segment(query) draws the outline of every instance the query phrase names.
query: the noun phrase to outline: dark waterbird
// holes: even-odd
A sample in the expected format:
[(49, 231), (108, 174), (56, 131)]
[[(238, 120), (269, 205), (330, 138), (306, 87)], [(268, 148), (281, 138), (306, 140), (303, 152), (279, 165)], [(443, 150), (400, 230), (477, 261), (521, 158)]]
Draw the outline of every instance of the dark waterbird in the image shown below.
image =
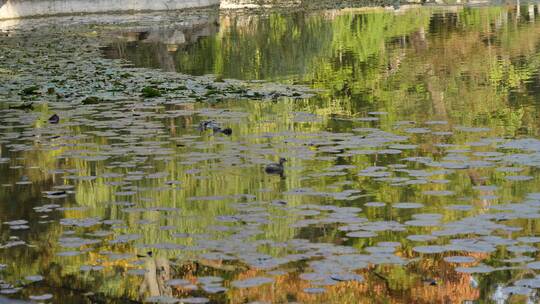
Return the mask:
[(59, 123), (60, 119), (60, 117), (56, 114), (54, 114), (48, 119), (49, 123), (54, 124), (55, 124)]
[(287, 160), (284, 158), (280, 158), (279, 163), (275, 163), (269, 164), (265, 167), (265, 172), (269, 174), (276, 174), (283, 175), (284, 171), (284, 164)]
[(151, 257), (153, 256), (153, 252), (152, 251), (148, 251), (146, 254), (146, 255), (141, 254), (137, 254), (137, 257), (140, 258)]
[(427, 285), (432, 286), (437, 286), (438, 284), (436, 280), (431, 278), (426, 278), (428, 279), (423, 279), (422, 282)]
[(216, 128), (220, 128), (218, 123), (216, 121), (212, 120), (207, 120), (200, 122), (198, 126), (198, 130), (202, 132), (210, 129), (215, 130)]
[(202, 121), (199, 125), (198, 127), (199, 131), (213, 130), (213, 134), (220, 133), (229, 136), (233, 133), (231, 128), (222, 128), (216, 121), (212, 120), (207, 120), (209, 121)]
[(61, 190), (59, 191), (51, 191), (47, 192), (47, 195), (52, 196), (57, 196), (66, 195), (66, 191)]
[(226, 128), (219, 131), (225, 135), (230, 136), (232, 133), (232, 129), (230, 128)]

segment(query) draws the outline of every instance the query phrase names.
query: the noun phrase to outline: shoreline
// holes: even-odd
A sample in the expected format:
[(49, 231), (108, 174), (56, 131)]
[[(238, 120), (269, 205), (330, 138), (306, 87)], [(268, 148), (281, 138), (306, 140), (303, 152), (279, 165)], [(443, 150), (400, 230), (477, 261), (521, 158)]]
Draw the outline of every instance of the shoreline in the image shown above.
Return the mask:
[(481, 6), (489, 3), (489, 1), (479, 0), (451, 3), (446, 3), (442, 0), (436, 0), (423, 2), (419, 0), (400, 1), (384, 0), (350, 1), (352, 0), (330, 1), (323, 0), (315, 2), (289, 1), (284, 5), (277, 6), (268, 0), (256, 3), (252, 0), (171, 0), (167, 3), (148, 0), (120, 0), (112, 2), (107, 0), (92, 0), (90, 4), (81, 0), (41, 0), (37, 1), (25, 0), (9, 0), (0, 6), (0, 21), (4, 21), (39, 18), (97, 15), (120, 15), (161, 12), (176, 13), (193, 9), (202, 9), (215, 8), (221, 11), (258, 11), (286, 9), (310, 10), (356, 8), (373, 8), (373, 7), (398, 9), (403, 6), (457, 6), (461, 7), (472, 6)]
[(105, 0), (92, 0), (88, 1), (80, 0), (41, 0), (37, 1), (25, 0), (10, 0), (0, 5), (0, 20), (6, 20), (42, 17), (63, 16), (71, 16), (93, 14), (116, 14), (153, 12), (164, 11), (177, 11), (196, 8), (205, 8), (215, 6), (219, 6), (221, 0), (178, 0), (164, 1), (142, 0), (117, 0), (113, 1)]

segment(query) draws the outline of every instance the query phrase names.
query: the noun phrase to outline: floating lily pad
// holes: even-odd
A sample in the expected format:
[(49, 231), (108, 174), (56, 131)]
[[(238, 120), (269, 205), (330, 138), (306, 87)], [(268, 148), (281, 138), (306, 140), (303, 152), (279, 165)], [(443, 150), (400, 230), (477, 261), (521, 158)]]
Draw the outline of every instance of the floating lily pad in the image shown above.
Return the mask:
[(232, 281), (231, 284), (233, 287), (240, 288), (247, 288), (256, 287), (262, 285), (273, 283), (274, 280), (272, 278), (264, 277), (256, 277), (252, 278), (248, 278), (250, 279)]
[(27, 276), (26, 275), (25, 280), (32, 282), (38, 282), (43, 280), (44, 278), (43, 276), (39, 275), (34, 275), (30, 276)]
[(413, 247), (413, 251), (420, 253), (428, 254), (432, 254), (441, 253), (445, 252), (449, 250), (446, 246), (430, 245), (428, 246), (419, 246)]
[(44, 301), (49, 300), (53, 298), (53, 295), (51, 294), (44, 294), (40, 295), (31, 295), (28, 297), (32, 300), (37, 301)]
[(309, 288), (305, 288), (302, 290), (306, 293), (311, 294), (321, 294), (326, 292), (326, 290), (325, 288), (315, 287), (311, 287)]
[(444, 258), (445, 261), (451, 263), (471, 263), (475, 261), (476, 260), (474, 257), (468, 256), (449, 256)]
[(477, 265), (479, 266), (467, 267), (456, 267), (455, 271), (459, 272), (471, 274), (476, 273), (480, 273), (482, 274), (489, 273), (495, 270), (494, 268), (489, 266), (483, 265)]
[(393, 208), (402, 209), (411, 209), (422, 208), (423, 206), (423, 204), (419, 203), (413, 203), (405, 202), (403, 203), (396, 203), (392, 205)]

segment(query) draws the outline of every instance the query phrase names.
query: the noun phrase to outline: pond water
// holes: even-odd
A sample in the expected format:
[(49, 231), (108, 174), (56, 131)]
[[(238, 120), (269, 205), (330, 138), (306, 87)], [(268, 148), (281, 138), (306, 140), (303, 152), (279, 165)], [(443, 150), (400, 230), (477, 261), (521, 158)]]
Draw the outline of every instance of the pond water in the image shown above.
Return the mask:
[[(461, 8), (355, 9), (309, 12), (211, 15), (210, 21), (196, 28), (160, 26), (135, 30), (103, 29), (116, 38), (102, 53), (109, 58), (126, 59), (133, 65), (197, 75), (309, 85), (319, 93), (313, 98), (236, 99), (204, 97), (199, 102), (163, 103), (151, 99), (108, 102), (97, 105), (49, 104), (30, 111), (7, 109), (0, 110), (0, 200), (0, 275), (0, 303), (13, 299), (60, 303), (386, 303), (538, 303), (540, 283), (540, 160), (539, 113), (540, 23), (538, 6)], [(233, 130), (230, 136), (197, 127), (208, 119)], [(265, 165), (286, 157), (283, 176), (264, 173)], [(51, 113), (60, 113), (60, 123), (46, 122)]]

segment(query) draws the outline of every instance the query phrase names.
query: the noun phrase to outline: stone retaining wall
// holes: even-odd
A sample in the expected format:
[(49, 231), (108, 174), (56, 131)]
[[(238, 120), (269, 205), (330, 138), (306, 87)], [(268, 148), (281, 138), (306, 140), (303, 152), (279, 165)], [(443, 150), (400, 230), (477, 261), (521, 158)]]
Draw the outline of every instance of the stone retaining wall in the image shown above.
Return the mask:
[(144, 11), (175, 10), (188, 8), (210, 6), (219, 4), (221, 0), (0, 0), (0, 19), (8, 19), (48, 15), (76, 14), (83, 13), (120, 12), (124, 11)]
[(298, 6), (302, 4), (302, 0), (221, 0), (220, 8), (227, 9), (249, 8), (272, 7), (289, 7)]

